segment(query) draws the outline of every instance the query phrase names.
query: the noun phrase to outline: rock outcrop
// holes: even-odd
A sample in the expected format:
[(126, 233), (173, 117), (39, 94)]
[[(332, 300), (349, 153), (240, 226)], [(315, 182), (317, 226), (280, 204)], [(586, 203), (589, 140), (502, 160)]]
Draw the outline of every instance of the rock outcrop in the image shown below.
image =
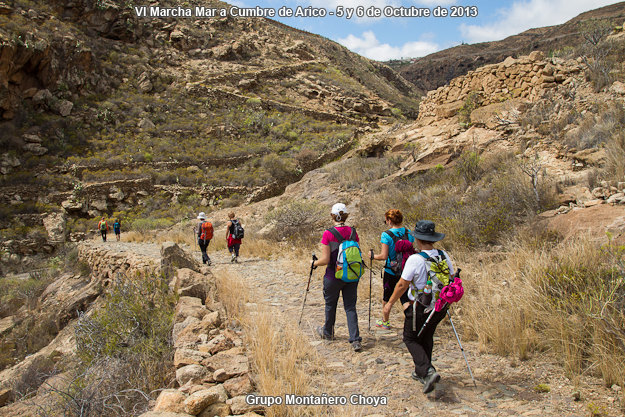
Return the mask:
[[(28, 370), (33, 363), (41, 358), (71, 356), (76, 348), (73, 336), (73, 324), (77, 313), (88, 311), (105, 290), (112, 279), (139, 273), (161, 273), (167, 270), (171, 275), (169, 288), (180, 296), (176, 311), (173, 341), (175, 347), (174, 360), (177, 388), (163, 390), (155, 402), (154, 410), (143, 416), (224, 416), (262, 410), (258, 407), (246, 405), (244, 395), (255, 392), (248, 360), (240, 331), (234, 331), (226, 327), (226, 312), (217, 298), (215, 281), (208, 268), (200, 266), (174, 243), (165, 243), (161, 248), (146, 246), (137, 251), (121, 251), (91, 242), (83, 242), (78, 245), (79, 260), (90, 266), (91, 272), (86, 275), (69, 275), (61, 277), (48, 286), (40, 298), (40, 315), (55, 316), (60, 333), (49, 345), (15, 366), (0, 372), (0, 414), (13, 415), (17, 410), (28, 411), (28, 405), (35, 402), (9, 404), (15, 398), (11, 382)], [(0, 334), (10, 332), (23, 317), (16, 315), (0, 320)], [(44, 395), (44, 389), (37, 395)]]
[(583, 81), (581, 64), (573, 60), (566, 61), (561, 59), (545, 59), (542, 52), (535, 51), (528, 56), (524, 56), (517, 59), (509, 57), (504, 62), (484, 66), (452, 80), (448, 85), (429, 92), (420, 105), (419, 121), (424, 124), (436, 120), (446, 119), (455, 115), (464, 107), (471, 111), (471, 106), (480, 107), (501, 103), (511, 99), (521, 99), (529, 102), (533, 102), (542, 97), (545, 92), (555, 88), (559, 85), (565, 86)]

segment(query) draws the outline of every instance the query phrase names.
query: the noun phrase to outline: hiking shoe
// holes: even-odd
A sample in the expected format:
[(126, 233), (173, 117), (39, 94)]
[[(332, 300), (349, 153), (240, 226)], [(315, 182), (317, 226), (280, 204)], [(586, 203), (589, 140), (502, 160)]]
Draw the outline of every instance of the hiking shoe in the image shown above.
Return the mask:
[(324, 331), (324, 327), (323, 326), (319, 326), (316, 330), (317, 333), (320, 338), (326, 340), (332, 340), (332, 337), (326, 335)]
[(390, 329), (390, 321), (387, 321), (377, 320), (375, 326), (383, 329), (388, 330)]
[(238, 256), (235, 256), (234, 261), (234, 263), (238, 263)]
[(355, 352), (360, 352), (362, 350), (362, 346), (360, 341), (355, 341), (351, 343), (352, 347)]
[(428, 370), (426, 377), (422, 380), (424, 380), (423, 393), (426, 394), (435, 389), (436, 383), (440, 381), (440, 376), (432, 366)]
[(237, 257), (233, 254), (232, 253), (231, 259), (231, 263), (235, 262), (235, 258)]
[(411, 375), (411, 378), (423, 384), (425, 383), (424, 378), (421, 377), (417, 375), (415, 371), (413, 371)]
[(210, 259), (206, 262), (207, 266), (211, 266), (212, 262)]

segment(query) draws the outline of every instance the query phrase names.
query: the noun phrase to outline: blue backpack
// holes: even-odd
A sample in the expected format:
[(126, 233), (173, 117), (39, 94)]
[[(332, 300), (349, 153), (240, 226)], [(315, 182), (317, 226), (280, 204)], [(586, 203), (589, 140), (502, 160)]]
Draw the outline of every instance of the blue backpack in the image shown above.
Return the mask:
[(364, 263), (359, 245), (356, 240), (356, 230), (352, 226), (350, 238), (346, 239), (334, 228), (328, 229), (339, 242), (329, 242), (336, 244), (331, 246), (332, 251), (338, 244), (338, 251), (336, 267), (335, 278), (340, 279), (345, 282), (357, 282), (364, 273)]

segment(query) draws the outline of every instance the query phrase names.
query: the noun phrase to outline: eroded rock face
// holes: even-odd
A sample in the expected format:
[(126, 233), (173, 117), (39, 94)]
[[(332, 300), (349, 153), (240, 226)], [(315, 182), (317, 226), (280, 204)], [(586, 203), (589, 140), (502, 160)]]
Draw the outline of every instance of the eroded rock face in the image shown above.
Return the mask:
[(65, 213), (51, 213), (43, 218), (43, 223), (45, 228), (48, 234), (48, 239), (50, 242), (57, 243), (65, 242), (67, 235), (66, 225), (67, 219)]

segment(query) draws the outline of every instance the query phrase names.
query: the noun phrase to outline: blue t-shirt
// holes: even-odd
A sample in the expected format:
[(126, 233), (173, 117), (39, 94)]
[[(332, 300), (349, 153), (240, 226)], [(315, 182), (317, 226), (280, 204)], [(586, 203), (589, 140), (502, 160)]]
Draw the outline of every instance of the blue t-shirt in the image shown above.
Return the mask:
[[(390, 268), (388, 259), (395, 259), (396, 255), (394, 244), (392, 237), (388, 235), (387, 230), (381, 234), (381, 243), (388, 245), (389, 249), (389, 255), (386, 261), (385, 267), (385, 271), (391, 275), (395, 275)], [(404, 235), (403, 238), (409, 240), (410, 242), (414, 242), (414, 236), (405, 227), (401, 227), (403, 228), (391, 229), (389, 231), (397, 237)]]

